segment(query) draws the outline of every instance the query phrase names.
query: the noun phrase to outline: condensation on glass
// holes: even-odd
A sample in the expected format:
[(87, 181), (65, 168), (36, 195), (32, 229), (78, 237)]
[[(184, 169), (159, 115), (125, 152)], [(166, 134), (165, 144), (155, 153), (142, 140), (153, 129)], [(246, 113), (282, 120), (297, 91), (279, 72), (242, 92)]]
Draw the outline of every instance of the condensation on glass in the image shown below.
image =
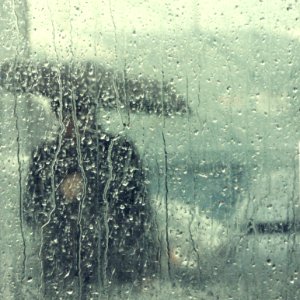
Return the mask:
[(300, 50), (299, 5), (296, 1), (209, 1), (150, 1), (138, 3), (134, 1), (62, 1), (2, 0), (0, 20), (0, 84), (1, 100), (0, 154), (2, 165), (0, 172), (0, 275), (0, 296), (4, 299), (165, 299), (171, 296), (181, 299), (299, 299), (299, 237), (300, 219), (299, 198), (300, 140), (298, 127), (299, 109), (299, 79), (298, 62)]

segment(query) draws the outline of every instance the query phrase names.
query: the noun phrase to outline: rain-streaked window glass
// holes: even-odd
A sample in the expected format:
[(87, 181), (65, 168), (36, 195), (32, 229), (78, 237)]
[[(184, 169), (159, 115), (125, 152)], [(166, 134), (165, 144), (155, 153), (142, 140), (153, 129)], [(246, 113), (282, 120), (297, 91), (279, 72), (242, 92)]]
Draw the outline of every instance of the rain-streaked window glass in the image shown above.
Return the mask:
[(298, 123), (300, 108), (299, 99), (300, 7), (298, 1), (226, 0), (139, 1), (126, 0), (114, 1), (2, 0), (0, 19), (0, 89), (1, 99), (0, 154), (2, 165), (0, 169), (0, 299), (167, 299), (171, 296), (181, 299), (300, 299), (300, 266), (299, 231), (300, 227), (299, 176), (300, 138)]

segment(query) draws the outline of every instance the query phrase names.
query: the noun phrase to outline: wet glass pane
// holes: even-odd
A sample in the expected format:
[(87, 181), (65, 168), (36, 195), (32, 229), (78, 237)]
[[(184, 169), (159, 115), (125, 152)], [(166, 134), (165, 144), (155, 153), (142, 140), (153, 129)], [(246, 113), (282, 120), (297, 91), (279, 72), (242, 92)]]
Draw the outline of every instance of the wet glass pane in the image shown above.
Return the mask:
[(299, 162), (300, 140), (298, 127), (299, 109), (299, 1), (186, 1), (66, 1), (3, 0), (0, 10), (0, 86), (1, 100), (0, 154), (2, 165), (0, 172), (0, 192), (2, 204), (0, 212), (0, 294), (3, 299), (166, 299), (171, 296), (181, 299), (299, 299)]

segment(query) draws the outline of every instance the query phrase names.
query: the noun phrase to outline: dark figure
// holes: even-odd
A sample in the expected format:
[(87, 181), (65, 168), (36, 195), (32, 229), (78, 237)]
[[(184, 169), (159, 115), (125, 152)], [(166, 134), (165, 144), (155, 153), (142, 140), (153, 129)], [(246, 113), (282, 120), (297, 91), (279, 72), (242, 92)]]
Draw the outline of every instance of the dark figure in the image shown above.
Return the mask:
[(133, 282), (141, 281), (143, 277), (151, 277), (156, 271), (158, 257), (151, 209), (143, 167), (137, 151), (132, 142), (121, 136), (113, 136), (98, 129), (96, 108), (100, 105), (107, 108), (114, 108), (121, 104), (131, 110), (169, 114), (173, 111), (182, 112), (186, 111), (183, 99), (174, 93), (174, 89), (165, 89), (163, 98), (157, 82), (141, 80), (125, 80), (122, 84), (121, 77), (90, 64), (75, 66), (55, 66), (48, 64), (35, 65), (18, 63), (13, 65), (6, 64), (1, 67), (1, 85), (16, 92), (40, 93), (52, 99), (52, 106), (62, 125), (55, 141), (42, 143), (32, 154), (24, 203), (24, 218), (29, 225), (41, 232), (42, 241), (41, 252), (44, 291), (46, 296), (55, 299), (61, 291), (75, 290), (78, 285), (82, 300), (87, 296), (92, 285), (98, 284), (105, 289), (110, 283)]
[(121, 137), (114, 137), (105, 133), (92, 133), (88, 131), (80, 135), (80, 141), (77, 136), (67, 132), (62, 140), (42, 144), (34, 151), (30, 167), (28, 183), (28, 194), (24, 204), (26, 221), (30, 224), (42, 229), (42, 252), (43, 270), (46, 289), (61, 291), (81, 284), (84, 290), (90, 284), (98, 283), (103, 286), (111, 282), (132, 282), (140, 280), (145, 276), (152, 276), (157, 258), (155, 254), (153, 234), (155, 230), (151, 224), (151, 209), (145, 183), (145, 178), (139, 156), (132, 143)]

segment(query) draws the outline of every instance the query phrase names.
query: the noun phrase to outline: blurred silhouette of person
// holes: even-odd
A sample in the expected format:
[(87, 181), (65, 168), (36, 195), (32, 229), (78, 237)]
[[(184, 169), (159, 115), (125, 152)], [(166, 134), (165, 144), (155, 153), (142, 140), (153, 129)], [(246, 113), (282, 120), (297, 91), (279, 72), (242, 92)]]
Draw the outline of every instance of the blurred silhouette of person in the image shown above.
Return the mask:
[(37, 64), (20, 62), (16, 64), (5, 63), (1, 67), (1, 75), (0, 84), (10, 90), (23, 93), (39, 93), (51, 99), (51, 105), (61, 125), (55, 141), (43, 141), (32, 153), (24, 202), (24, 220), (36, 231), (41, 232), (41, 257), (43, 277), (43, 287), (45, 296), (54, 299), (64, 291), (75, 291), (78, 286), (82, 298), (86, 297), (93, 285), (98, 284), (104, 288), (114, 283), (139, 283), (145, 277), (150, 277), (155, 274), (158, 262), (158, 250), (156, 246), (155, 228), (143, 164), (133, 143), (126, 137), (103, 132), (97, 121), (97, 108), (101, 106), (108, 109), (114, 109), (121, 104), (130, 111), (170, 115), (187, 111), (184, 99), (177, 94), (172, 84), (166, 85), (162, 88), (159, 82), (140, 78), (130, 79), (91, 63), (74, 65), (54, 65), (49, 63)]

